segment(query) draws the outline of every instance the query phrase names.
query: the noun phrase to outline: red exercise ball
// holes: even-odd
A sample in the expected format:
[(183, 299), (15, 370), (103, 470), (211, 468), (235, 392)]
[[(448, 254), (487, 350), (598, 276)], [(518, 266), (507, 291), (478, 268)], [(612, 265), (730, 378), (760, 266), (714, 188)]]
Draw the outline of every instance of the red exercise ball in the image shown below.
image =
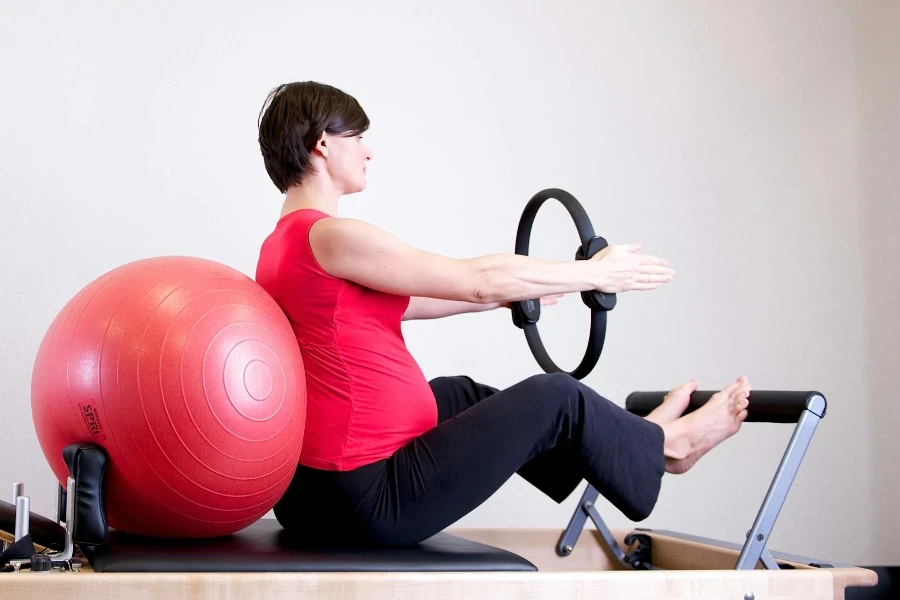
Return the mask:
[(89, 441), (104, 447), (110, 458), (105, 481), (105, 506), (110, 527), (129, 533), (161, 537), (213, 537), (241, 530), (267, 513), (288, 488), (301, 451), (306, 414), (306, 386), (300, 350), (288, 320), (274, 300), (252, 279), (229, 267), (209, 260), (187, 257), (159, 257), (129, 263), (100, 276), (69, 301), (51, 325), (40, 346), (32, 375), (32, 409), (37, 438), (54, 473), (62, 484), (69, 474), (61, 452), (70, 443)]

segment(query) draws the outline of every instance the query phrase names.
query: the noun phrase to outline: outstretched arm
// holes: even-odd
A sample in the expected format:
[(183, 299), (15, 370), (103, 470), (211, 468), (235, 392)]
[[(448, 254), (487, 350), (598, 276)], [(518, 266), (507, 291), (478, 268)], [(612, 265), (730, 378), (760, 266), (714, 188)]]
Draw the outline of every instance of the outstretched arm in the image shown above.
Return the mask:
[(485, 303), (479, 303), (424, 297), (411, 297), (409, 305), (402, 318), (403, 321), (436, 319), (455, 315), (494, 310), (502, 306), (501, 302)]
[(673, 279), (674, 273), (663, 259), (637, 254), (640, 245), (609, 246), (589, 260), (554, 261), (514, 254), (498, 254), (466, 259), (455, 259), (413, 248), (385, 231), (359, 220), (344, 218), (326, 218), (316, 222), (310, 229), (309, 243), (315, 257), (327, 273), (383, 292), (414, 297), (424, 297), (485, 305), (545, 297), (563, 293), (599, 290), (610, 294), (633, 290), (652, 290)]
[[(455, 315), (493, 310), (500, 308), (509, 308), (509, 303), (500, 302), (488, 303), (476, 303), (424, 297), (411, 297), (409, 305), (401, 320), (421, 320), (442, 318)], [(542, 306), (556, 304), (558, 298), (564, 294), (558, 294), (540, 299)]]

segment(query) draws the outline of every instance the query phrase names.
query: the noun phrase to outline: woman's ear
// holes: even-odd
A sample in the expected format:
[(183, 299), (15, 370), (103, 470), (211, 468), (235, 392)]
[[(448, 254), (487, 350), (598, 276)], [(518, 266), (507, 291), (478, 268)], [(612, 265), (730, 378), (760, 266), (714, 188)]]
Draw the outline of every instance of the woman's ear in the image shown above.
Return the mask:
[(318, 152), (321, 156), (326, 157), (328, 156), (328, 146), (329, 142), (327, 133), (324, 131), (317, 141), (314, 148), (314, 152)]

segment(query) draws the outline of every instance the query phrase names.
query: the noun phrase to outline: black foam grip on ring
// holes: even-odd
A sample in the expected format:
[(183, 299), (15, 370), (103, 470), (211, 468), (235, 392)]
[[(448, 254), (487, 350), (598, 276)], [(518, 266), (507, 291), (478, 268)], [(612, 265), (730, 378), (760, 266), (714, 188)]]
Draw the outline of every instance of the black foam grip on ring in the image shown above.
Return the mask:
[[(581, 292), (581, 297), (584, 304), (593, 310), (598, 310), (609, 311), (615, 308), (617, 301), (617, 295), (612, 293), (609, 294), (596, 290)], [(603, 237), (595, 236), (586, 243), (579, 247), (576, 253), (576, 260), (588, 260), (609, 245)]]
[[(579, 202), (570, 193), (551, 187), (534, 195), (525, 207), (518, 226), (515, 249), (516, 254), (528, 255), (533, 224), (540, 207), (549, 199), (556, 199), (567, 209), (576, 227), (581, 243), (576, 259), (585, 260), (606, 246), (606, 241), (595, 236), (593, 227), (587, 214)], [(598, 294), (595, 298), (593, 291), (582, 295), (583, 302), (592, 309), (590, 335), (585, 354), (579, 366), (568, 374), (577, 379), (581, 379), (591, 372), (601, 355), (605, 339), (607, 322), (606, 312), (615, 306), (615, 294)], [(540, 316), (540, 302), (536, 300), (525, 300), (511, 304), (514, 325), (523, 329), (531, 351), (541, 368), (548, 373), (567, 372), (554, 363), (545, 349), (536, 326)]]
[[(822, 419), (825, 415), (827, 404), (823, 395), (813, 391), (800, 392), (796, 391), (751, 391), (746, 422), (791, 423), (796, 423), (805, 411), (810, 411)], [(634, 392), (626, 398), (626, 410), (640, 416), (645, 416), (662, 403), (667, 392)], [(704, 405), (717, 391), (696, 391), (691, 396), (689, 405), (684, 414), (690, 413)]]
[(76, 543), (99, 545), (105, 543), (108, 531), (103, 492), (104, 477), (108, 459), (106, 452), (101, 447), (87, 443), (75, 443), (64, 448), (63, 455), (71, 475), (75, 482), (74, 495), (74, 523), (69, 524), (73, 539)]

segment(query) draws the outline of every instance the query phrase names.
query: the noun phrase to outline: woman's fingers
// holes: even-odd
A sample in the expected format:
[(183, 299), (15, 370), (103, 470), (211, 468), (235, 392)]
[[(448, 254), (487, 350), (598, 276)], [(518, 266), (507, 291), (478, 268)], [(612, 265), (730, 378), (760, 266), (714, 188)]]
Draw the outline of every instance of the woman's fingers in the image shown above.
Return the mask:
[(637, 267), (637, 271), (642, 274), (668, 275), (675, 276), (675, 270), (667, 266), (653, 265), (644, 264), (646, 265), (640, 265)]
[(540, 302), (542, 306), (549, 306), (554, 305), (558, 303), (558, 299), (563, 297), (567, 294), (561, 293), (555, 294), (545, 296), (540, 298)]
[(647, 255), (639, 255), (635, 258), (637, 258), (641, 261), (640, 264), (645, 265), (657, 265), (665, 267), (669, 267), (669, 262), (663, 258)]
[(608, 293), (614, 293), (635, 290), (649, 291), (657, 289), (663, 284), (673, 281), (676, 272), (669, 265), (668, 261), (659, 257), (637, 253), (642, 243), (632, 243), (608, 246), (596, 254), (591, 260), (600, 261), (610, 283), (604, 285), (601, 290)]
[(658, 284), (669, 283), (674, 279), (674, 275), (666, 273), (639, 273), (634, 276), (634, 282), (640, 284)]

